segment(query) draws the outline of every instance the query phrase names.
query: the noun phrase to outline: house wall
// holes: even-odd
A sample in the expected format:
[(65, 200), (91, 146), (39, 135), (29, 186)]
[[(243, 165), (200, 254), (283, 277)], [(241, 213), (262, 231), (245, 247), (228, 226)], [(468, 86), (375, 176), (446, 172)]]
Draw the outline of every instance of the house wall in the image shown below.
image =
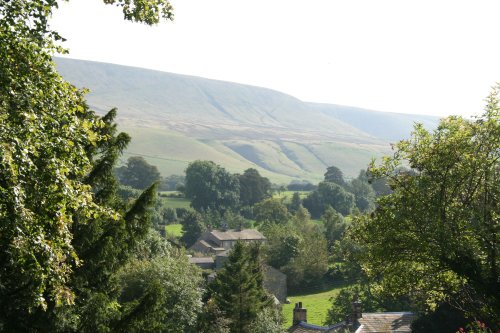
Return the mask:
[(264, 289), (275, 296), (282, 304), (286, 302), (287, 292), (287, 279), (286, 275), (282, 273), (278, 270), (270, 266), (264, 265), (264, 274), (263, 285)]

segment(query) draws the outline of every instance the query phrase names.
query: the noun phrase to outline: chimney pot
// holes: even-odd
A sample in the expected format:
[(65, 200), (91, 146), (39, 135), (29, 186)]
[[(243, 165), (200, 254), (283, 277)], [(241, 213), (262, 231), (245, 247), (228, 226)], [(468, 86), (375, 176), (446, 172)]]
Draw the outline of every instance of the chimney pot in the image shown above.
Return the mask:
[(302, 302), (297, 302), (299, 303), (295, 303), (295, 307), (293, 310), (293, 325), (296, 325), (301, 322), (307, 322), (307, 310), (306, 308), (302, 308)]

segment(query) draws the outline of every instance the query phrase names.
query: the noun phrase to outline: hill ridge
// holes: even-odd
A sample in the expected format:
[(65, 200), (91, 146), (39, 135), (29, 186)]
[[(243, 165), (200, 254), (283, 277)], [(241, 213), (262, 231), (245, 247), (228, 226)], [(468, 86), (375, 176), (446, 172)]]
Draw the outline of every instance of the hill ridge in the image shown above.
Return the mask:
[[(62, 76), (79, 88), (87, 88), (91, 91), (87, 96), (88, 104), (101, 114), (114, 107), (118, 108), (118, 121), (120, 128), (130, 133), (133, 139), (128, 151), (140, 152), (145, 155), (170, 157), (170, 161), (149, 159), (160, 168), (163, 175), (181, 174), (187, 165), (179, 161), (191, 161), (197, 159), (211, 159), (234, 172), (240, 172), (249, 167), (254, 167), (276, 182), (287, 182), (293, 179), (321, 180), (326, 165), (337, 165), (347, 176), (354, 176), (373, 158), (389, 153), (389, 141), (408, 136), (413, 122), (411, 116), (390, 114), (358, 108), (307, 102), (273, 89), (181, 74), (162, 72), (157, 70), (66, 58), (55, 58), (56, 65)], [(384, 122), (389, 123), (391, 128), (382, 126)], [(425, 118), (428, 123), (432, 125), (432, 120)], [(240, 154), (252, 151), (251, 155)]]

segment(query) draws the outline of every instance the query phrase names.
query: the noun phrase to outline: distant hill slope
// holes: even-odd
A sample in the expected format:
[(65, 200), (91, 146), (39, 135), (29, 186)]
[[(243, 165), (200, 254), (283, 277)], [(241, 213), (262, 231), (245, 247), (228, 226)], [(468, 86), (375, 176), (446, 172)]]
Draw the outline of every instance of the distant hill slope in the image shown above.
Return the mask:
[(393, 142), (398, 141), (409, 136), (415, 123), (421, 123), (427, 128), (434, 128), (440, 119), (434, 116), (401, 114), (375, 111), (354, 107), (329, 104), (308, 103), (309, 108), (320, 111), (326, 115), (331, 116), (375, 137)]
[[(130, 155), (141, 155), (160, 168), (163, 175), (182, 174), (189, 162), (198, 159), (210, 159), (234, 172), (242, 172), (249, 167), (254, 167), (275, 182), (288, 182), (293, 179), (320, 180), (327, 166), (336, 165), (348, 176), (354, 176), (373, 158), (389, 153), (388, 141), (408, 136), (415, 117), (403, 115), (397, 115), (341, 106), (307, 103), (285, 94), (269, 89), (233, 83), (117, 65), (63, 58), (55, 58), (59, 72), (69, 81), (79, 87), (89, 88), (88, 104), (101, 114), (113, 107), (118, 107), (118, 122), (121, 128), (132, 135), (133, 140), (127, 152)], [(361, 118), (369, 119), (370, 124), (364, 123)], [(385, 130), (383, 124), (390, 124)]]

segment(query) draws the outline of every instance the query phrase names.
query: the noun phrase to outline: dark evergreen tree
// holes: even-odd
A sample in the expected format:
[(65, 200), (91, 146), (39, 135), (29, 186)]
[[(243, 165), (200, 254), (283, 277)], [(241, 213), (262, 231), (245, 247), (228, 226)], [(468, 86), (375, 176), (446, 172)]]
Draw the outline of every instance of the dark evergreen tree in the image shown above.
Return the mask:
[(263, 275), (260, 258), (260, 249), (257, 244), (249, 245), (245, 245), (241, 242), (237, 242), (231, 251), (228, 259), (223, 269), (217, 272), (217, 277), (211, 286), (213, 300), (217, 306), (225, 315), (230, 321), (231, 333), (245, 333), (249, 332), (250, 324), (261, 310), (273, 304), (263, 288)]

